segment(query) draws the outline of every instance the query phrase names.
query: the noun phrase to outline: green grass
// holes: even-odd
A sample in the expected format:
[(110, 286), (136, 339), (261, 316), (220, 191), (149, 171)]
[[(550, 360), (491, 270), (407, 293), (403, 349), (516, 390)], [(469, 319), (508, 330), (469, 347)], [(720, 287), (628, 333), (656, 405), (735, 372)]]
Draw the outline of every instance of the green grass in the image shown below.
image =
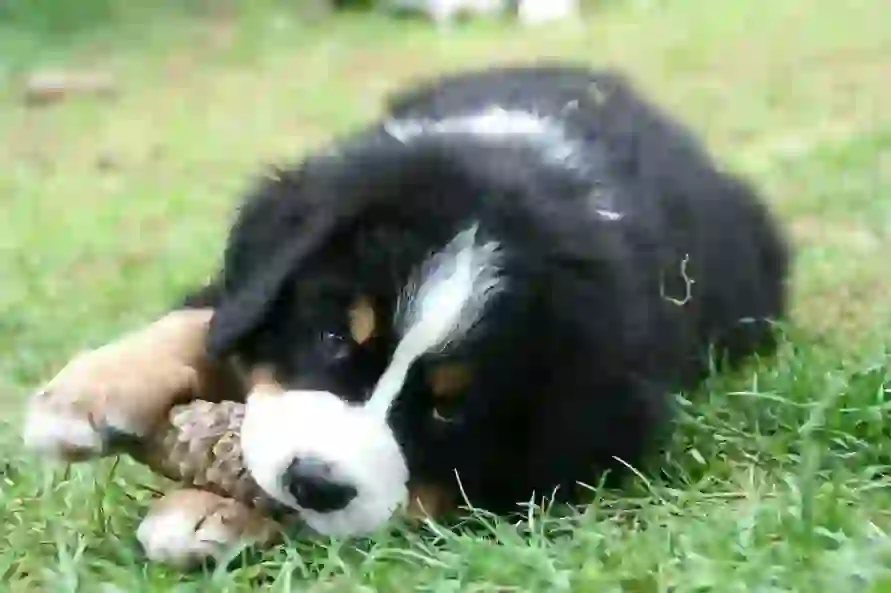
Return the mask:
[[(0, 463), (0, 546), (0, 580), (10, 592), (127, 592), (302, 591), (557, 592), (891, 592), (891, 523), (888, 347), (891, 343), (891, 192), (891, 31), (886, 6), (874, 0), (776, 0), (765, 2), (691, 0), (684, 2), (611, 2), (580, 25), (530, 32), (483, 22), (439, 35), (424, 24), (350, 15), (324, 26), (301, 24), (274, 10), (194, 21), (170, 18), (51, 42), (24, 26), (0, 39), (0, 347), (0, 440), (6, 453)], [(238, 192), (265, 162), (295, 158), (329, 136), (377, 113), (381, 94), (414, 74), (540, 56), (561, 56), (624, 67), (648, 90), (692, 124), (729, 165), (751, 176), (765, 191), (792, 233), (799, 250), (795, 273), (794, 321), (779, 357), (715, 381), (682, 401), (678, 432), (667, 454), (668, 481), (649, 477), (625, 497), (604, 494), (573, 516), (536, 512), (519, 527), (479, 516), (473, 530), (426, 529), (358, 542), (303, 541), (262, 554), (256, 563), (237, 562), (229, 571), (186, 576), (143, 562), (133, 534), (149, 494), (137, 485), (152, 480), (141, 467), (107, 462), (72, 467), (68, 476), (23, 454), (17, 434), (21, 397), (79, 349), (97, 344), (163, 310), (183, 287), (211, 272)], [(61, 64), (113, 71), (121, 92), (115, 101), (80, 98), (46, 109), (25, 109), (19, 97), (21, 74), (30, 67)]]

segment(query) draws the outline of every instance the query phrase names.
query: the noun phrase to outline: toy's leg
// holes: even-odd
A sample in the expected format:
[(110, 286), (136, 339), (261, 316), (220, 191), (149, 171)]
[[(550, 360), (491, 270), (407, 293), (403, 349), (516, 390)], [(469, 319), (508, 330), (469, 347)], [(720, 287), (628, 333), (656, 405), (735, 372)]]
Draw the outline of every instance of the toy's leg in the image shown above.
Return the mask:
[(238, 501), (197, 489), (182, 489), (170, 492), (153, 503), (137, 530), (137, 538), (149, 560), (169, 565), (181, 569), (193, 568), (208, 560), (215, 561), (243, 546), (250, 545), (263, 547), (270, 546), (278, 541), (282, 533), (279, 525)]
[(243, 397), (243, 389), (233, 369), (227, 364), (214, 363), (205, 356), (204, 339), (213, 311), (205, 302), (170, 312), (152, 323), (98, 348), (76, 356), (51, 380), (28, 399), (23, 436), (27, 447), (49, 456), (71, 461), (112, 454), (116, 439), (140, 438), (148, 434), (162, 421), (173, 406), (197, 398), (215, 401)]

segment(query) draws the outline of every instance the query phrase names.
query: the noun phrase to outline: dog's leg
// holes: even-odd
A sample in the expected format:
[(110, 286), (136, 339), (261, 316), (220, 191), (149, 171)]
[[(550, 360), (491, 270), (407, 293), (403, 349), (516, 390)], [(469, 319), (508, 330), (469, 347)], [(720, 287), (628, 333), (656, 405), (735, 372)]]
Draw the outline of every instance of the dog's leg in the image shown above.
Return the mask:
[(137, 538), (149, 560), (169, 565), (182, 570), (194, 568), (207, 561), (217, 561), (241, 547), (249, 545), (262, 547), (274, 545), (282, 535), (281, 526), (253, 509), (237, 501), (198, 489), (182, 489), (170, 492), (153, 503), (137, 530)]
[(213, 308), (201, 306), (172, 311), (154, 322), (101, 347), (76, 356), (59, 373), (27, 401), (23, 434), (26, 447), (51, 457), (69, 461), (76, 461), (115, 453), (115, 443), (146, 436), (162, 421), (174, 405), (198, 398), (216, 401), (243, 397), (243, 390), (235, 372), (228, 364), (216, 363), (206, 358), (204, 340), (213, 312)]

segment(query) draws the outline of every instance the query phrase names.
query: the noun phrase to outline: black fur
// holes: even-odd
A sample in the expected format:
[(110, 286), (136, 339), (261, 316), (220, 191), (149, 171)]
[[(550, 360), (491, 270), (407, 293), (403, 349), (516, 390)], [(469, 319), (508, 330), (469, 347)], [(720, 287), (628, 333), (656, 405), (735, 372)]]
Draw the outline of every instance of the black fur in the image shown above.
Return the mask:
[[(720, 170), (689, 132), (640, 96), (618, 73), (542, 64), (463, 73), (424, 84), (390, 99), (389, 117), (439, 118), (495, 105), (560, 119), (579, 146), (580, 167), (550, 162), (523, 138), (495, 143), (473, 135), (430, 136), (403, 143), (389, 134), (381, 121), (333, 143), (330, 149), (265, 179), (246, 200), (231, 231), (220, 282), (196, 302), (217, 306), (207, 345), (214, 356), (236, 354), (247, 364), (270, 363), (287, 385), (326, 388), (358, 402), (369, 395), (397, 340), (389, 324), (397, 295), (412, 270), (430, 253), (475, 220), (484, 236), (498, 240), (505, 249), (507, 286), (472, 337), (444, 356), (471, 366), (473, 383), (449, 411), (453, 423), (432, 418), (433, 399), (423, 378), (424, 368), (442, 360), (421, 360), (392, 413), (391, 422), (408, 458), (412, 479), (454, 488), (456, 470), (471, 504), (504, 513), (537, 493), (571, 500), (575, 482), (597, 483), (604, 471), (642, 463), (667, 423), (669, 389), (694, 386), (707, 369), (705, 355), (712, 344), (732, 363), (754, 352), (768, 352), (774, 347), (768, 320), (784, 316), (788, 250), (764, 205), (745, 182)], [(379, 331), (371, 341), (359, 346), (348, 341), (346, 307), (360, 293), (374, 299)], [(688, 300), (683, 272), (693, 282)]]

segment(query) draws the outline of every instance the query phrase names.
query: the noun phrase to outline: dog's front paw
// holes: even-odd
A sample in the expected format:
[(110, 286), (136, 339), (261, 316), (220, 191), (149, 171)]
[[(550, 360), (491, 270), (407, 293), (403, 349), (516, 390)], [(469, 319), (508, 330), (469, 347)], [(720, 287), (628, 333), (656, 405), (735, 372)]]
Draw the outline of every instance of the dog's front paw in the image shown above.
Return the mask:
[(185, 311), (172, 314), (116, 341), (76, 356), (48, 383), (27, 401), (23, 432), (25, 447), (53, 458), (75, 461), (114, 453), (115, 441), (142, 437), (148, 434), (161, 422), (176, 403), (192, 398), (199, 389), (199, 378), (195, 366), (203, 351), (203, 335), (211, 313), (203, 311)]
[(280, 533), (278, 525), (240, 502), (197, 489), (183, 489), (174, 491), (155, 501), (137, 530), (137, 538), (149, 560), (169, 565), (184, 570), (193, 568), (209, 560), (215, 561), (246, 545), (271, 545)]

